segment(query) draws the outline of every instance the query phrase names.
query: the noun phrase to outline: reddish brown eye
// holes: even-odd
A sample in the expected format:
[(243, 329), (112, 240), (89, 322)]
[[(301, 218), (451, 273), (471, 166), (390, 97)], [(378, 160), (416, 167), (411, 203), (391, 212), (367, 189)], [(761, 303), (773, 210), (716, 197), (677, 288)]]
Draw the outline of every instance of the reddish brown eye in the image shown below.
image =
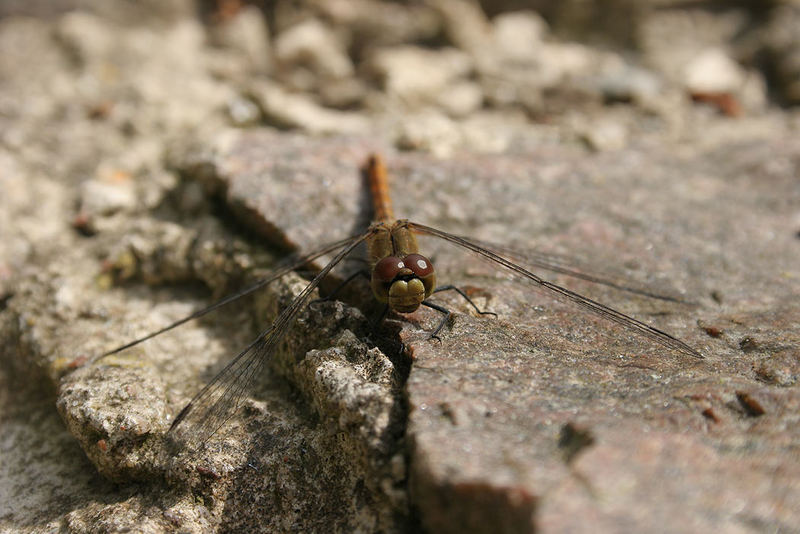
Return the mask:
[(408, 254), (403, 260), (404, 265), (412, 270), (416, 276), (423, 278), (434, 272), (433, 264), (426, 257), (419, 254)]
[(382, 259), (375, 265), (374, 272), (375, 276), (380, 280), (384, 282), (391, 282), (396, 277), (398, 273), (405, 265), (403, 261), (396, 257), (389, 256)]

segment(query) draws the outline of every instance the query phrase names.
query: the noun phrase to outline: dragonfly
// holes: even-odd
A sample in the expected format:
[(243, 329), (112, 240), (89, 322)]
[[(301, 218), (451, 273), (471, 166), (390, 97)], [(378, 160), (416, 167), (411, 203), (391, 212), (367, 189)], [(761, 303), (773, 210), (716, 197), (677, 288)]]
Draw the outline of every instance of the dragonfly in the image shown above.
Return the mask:
[[(703, 357), (698, 351), (676, 337), (623, 313), (530, 272), (521, 263), (654, 298), (669, 300), (679, 299), (573, 268), (556, 256), (535, 252), (522, 252), (450, 233), (405, 219), (394, 219), (386, 167), (380, 155), (372, 153), (362, 169), (372, 198), (374, 221), (364, 232), (328, 244), (271, 273), (250, 286), (153, 332), (100, 355), (95, 360), (120, 352), (218, 309), (262, 288), (293, 271), (299, 270), (326, 256), (332, 258), (277, 317), (274, 322), (245, 347), (178, 413), (167, 432), (167, 437), (179, 446), (194, 449), (204, 444), (226, 423), (242, 404), (250, 385), (276, 350), (303, 308), (309, 304), (313, 292), (335, 267), (352, 253), (362, 243), (366, 242), (370, 284), (374, 298), (385, 306), (384, 318), (388, 310), (408, 315), (424, 305), (443, 314), (443, 318), (428, 337), (439, 339), (438, 334), (451, 317), (451, 311), (429, 300), (434, 293), (453, 290), (466, 299), (480, 315), (494, 314), (479, 309), (463, 290), (451, 285), (436, 286), (436, 273), (432, 261), (420, 253), (416, 237), (420, 235), (438, 238), (474, 253), (538, 287), (557, 299), (566, 301), (590, 313), (618, 324), (631, 332), (652, 340), (671, 350), (697, 358)], [(518, 263), (509, 258), (522, 258)]]

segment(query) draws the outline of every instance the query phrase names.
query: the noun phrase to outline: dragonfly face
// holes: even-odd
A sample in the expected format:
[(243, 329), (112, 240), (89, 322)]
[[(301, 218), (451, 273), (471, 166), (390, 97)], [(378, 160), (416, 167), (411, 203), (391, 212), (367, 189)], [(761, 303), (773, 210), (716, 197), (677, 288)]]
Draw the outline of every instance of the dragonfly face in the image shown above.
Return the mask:
[(416, 310), (426, 298), (434, 292), (436, 285), (434, 268), (429, 259), (419, 253), (415, 236), (409, 228), (407, 220), (400, 220), (392, 223), (384, 222), (373, 223), (369, 231), (371, 235), (367, 238), (369, 259), (372, 266), (371, 286), (375, 297), (379, 302), (388, 304), (392, 310), (403, 313), (410, 313)]
[(435, 288), (435, 272), (432, 264), (426, 257), (416, 253), (411, 253), (402, 258), (395, 256), (388, 256), (377, 262), (372, 273), (372, 289), (377, 300), (388, 304), (392, 310), (403, 313), (410, 313), (416, 310), (421, 304), (423, 300), (431, 295)]

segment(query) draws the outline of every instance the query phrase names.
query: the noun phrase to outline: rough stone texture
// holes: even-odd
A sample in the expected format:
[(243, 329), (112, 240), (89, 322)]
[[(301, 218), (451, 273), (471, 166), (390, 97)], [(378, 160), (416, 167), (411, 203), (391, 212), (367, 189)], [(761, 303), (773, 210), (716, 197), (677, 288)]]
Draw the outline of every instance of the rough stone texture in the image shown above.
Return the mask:
[[(558, 39), (532, 11), (489, 17), (477, 5), (441, 0), (412, 5), (357, 1), (279, 3), (266, 12), (228, 2), (199, 6), (180, 0), (166, 3), (81, 2), (82, 10), (65, 1), (21, 6), (48, 17), (0, 19), (0, 316), (0, 530), (13, 532), (404, 531), (583, 531), (792, 531), (798, 523), (798, 259), (798, 114), (764, 106), (773, 93), (790, 102), (795, 80), (793, 3), (762, 16), (739, 8), (681, 7), (669, 0), (535, 4), (554, 29), (580, 30), (581, 20), (634, 21), (620, 39), (636, 39), (641, 52), (604, 50)], [(241, 410), (199, 450), (178, 449), (164, 435), (176, 412), (299, 293), (307, 279), (293, 275), (213, 315), (96, 363), (90, 357), (170, 323), (260, 277), (292, 256), (362, 229), (370, 218), (357, 168), (373, 149), (387, 154), (398, 215), (476, 238), (573, 257), (577, 266), (694, 301), (694, 305), (657, 301), (556, 276), (557, 280), (679, 336), (705, 354), (703, 361), (680, 355), (555, 301), (442, 242), (422, 239), (443, 283), (454, 282), (498, 318), (480, 317), (455, 293), (435, 296), (455, 313), (438, 342), (426, 340), (440, 315), (428, 309), (371, 327), (379, 312), (365, 283), (353, 282), (332, 301), (304, 309), (285, 341), (243, 394)], [(454, 69), (421, 110), (386, 93), (367, 68), (375, 50), (454, 50), (468, 69)], [(713, 46), (721, 62), (738, 68), (745, 87), (691, 103), (677, 65)], [(274, 36), (287, 35), (310, 19), (352, 69), (333, 70), (330, 57), (307, 58), (301, 39), (277, 62)], [(352, 260), (324, 285), (324, 292), (362, 264)], [(657, 35), (667, 22), (685, 34), (673, 42)], [(291, 134), (253, 127), (266, 124), (302, 130)], [(351, 137), (310, 138), (307, 133), (348, 133)], [(25, 11), (13, 1), (0, 9), (3, 14)], [(757, 60), (764, 49), (776, 77)], [(200, 7), (207, 25), (192, 17)]]
[[(800, 146), (797, 142), (754, 141), (711, 148), (684, 147), (681, 153), (667, 153), (655, 147), (590, 157), (556, 147), (490, 160), (461, 157), (446, 163), (422, 160), (413, 154), (389, 156), (397, 197), (397, 214), (416, 213), (413, 220), (488, 240), (527, 244), (529, 235), (560, 252), (580, 250), (593, 265), (622, 265), (644, 281), (676, 289), (697, 306), (653, 302), (604, 289), (590, 293), (685, 340), (706, 355), (702, 362), (662, 348), (568, 307), (545, 307), (535, 291), (491, 273), (481, 262), (449, 259), (440, 245), (433, 248), (442, 283), (459, 281), (476, 291), (479, 306), (499, 312), (499, 319), (472, 318), (458, 298), (441, 298), (460, 313), (442, 343), (426, 341), (424, 331), (436, 325), (434, 312), (418, 312), (403, 322), (402, 338), (414, 358), (408, 383), (411, 496), (424, 524), (433, 531), (493, 530), (498, 523), (510, 530), (592, 530), (598, 522), (610, 531), (646, 530), (658, 525), (672, 531), (711, 529), (790, 528), (798, 518), (797, 447), (798, 392), (782, 387), (774, 372), (757, 371), (777, 357), (785, 375), (798, 373), (797, 241), (792, 230)], [(322, 240), (344, 204), (356, 211), (358, 175), (341, 171), (339, 158), (309, 162), (286, 159), (292, 171), (265, 166), (238, 174), (224, 171), (243, 168), (245, 155), (257, 145), (288, 156), (297, 141), (289, 138), (284, 151), (274, 133), (250, 133), (234, 144), (219, 166), (232, 206), (244, 201), (267, 202), (276, 221), (286, 216), (286, 236), (309, 251)], [(279, 181), (286, 175), (326, 175), (317, 187), (306, 187), (303, 206), (322, 222), (320, 235), (310, 235), (288, 216), (294, 207), (281, 201)], [(342, 140), (305, 146), (320, 157)], [(491, 200), (467, 192), (490, 191)], [(357, 150), (364, 143), (355, 139), (347, 144)]]

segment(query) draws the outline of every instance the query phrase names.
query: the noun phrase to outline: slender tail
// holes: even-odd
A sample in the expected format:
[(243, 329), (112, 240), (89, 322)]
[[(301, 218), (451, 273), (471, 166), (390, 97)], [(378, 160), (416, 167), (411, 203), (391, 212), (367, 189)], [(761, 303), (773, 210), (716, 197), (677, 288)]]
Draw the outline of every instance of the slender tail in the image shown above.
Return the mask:
[(388, 182), (388, 176), (385, 165), (382, 158), (379, 154), (372, 154), (369, 157), (363, 169), (368, 181), (370, 191), (373, 204), (374, 221), (379, 222), (391, 223), (395, 220), (393, 211)]

